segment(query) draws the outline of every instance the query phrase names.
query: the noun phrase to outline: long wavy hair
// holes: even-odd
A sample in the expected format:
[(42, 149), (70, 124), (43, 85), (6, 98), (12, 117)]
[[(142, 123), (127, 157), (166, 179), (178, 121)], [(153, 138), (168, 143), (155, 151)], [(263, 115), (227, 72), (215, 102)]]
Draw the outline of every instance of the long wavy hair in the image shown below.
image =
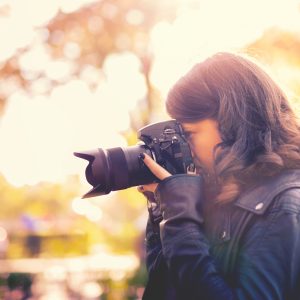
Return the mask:
[(219, 191), (216, 199), (220, 202), (227, 202), (234, 199), (246, 188), (264, 179), (277, 174), (286, 169), (300, 168), (300, 133), (299, 126), (296, 116), (291, 107), (285, 94), (270, 76), (258, 64), (243, 56), (230, 53), (218, 53), (202, 62), (197, 64), (173, 86), (167, 97), (166, 108), (169, 115), (180, 122), (186, 122), (191, 123), (209, 118), (217, 120), (222, 141), (215, 149), (215, 175), (218, 181)]

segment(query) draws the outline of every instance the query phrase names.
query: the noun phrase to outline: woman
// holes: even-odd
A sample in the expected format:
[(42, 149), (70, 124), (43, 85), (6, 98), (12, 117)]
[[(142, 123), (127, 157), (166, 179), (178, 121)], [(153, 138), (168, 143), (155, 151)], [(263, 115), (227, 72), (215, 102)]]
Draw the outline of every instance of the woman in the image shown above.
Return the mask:
[(231, 299), (264, 300), (300, 300), (300, 133), (296, 118), (283, 92), (262, 68), (248, 59), (241, 56), (228, 53), (218, 53), (192, 68), (189, 72), (176, 83), (169, 93), (166, 105), (167, 110), (170, 116), (180, 122), (186, 134), (197, 168), (197, 175), (187, 174), (172, 175), (146, 155), (140, 155), (144, 162), (161, 182), (138, 187), (148, 197), (150, 215), (146, 231), (148, 280), (143, 299), (182, 299), (227, 300)]

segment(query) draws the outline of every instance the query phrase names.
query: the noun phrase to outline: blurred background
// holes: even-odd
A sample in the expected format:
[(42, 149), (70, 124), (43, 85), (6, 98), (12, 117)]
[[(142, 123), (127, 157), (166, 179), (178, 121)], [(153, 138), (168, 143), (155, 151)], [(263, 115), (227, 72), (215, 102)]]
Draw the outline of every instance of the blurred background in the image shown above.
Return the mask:
[(195, 63), (217, 51), (237, 51), (250, 54), (267, 67), (288, 93), (296, 109), (300, 92), (300, 0), (294, 0), (115, 0), (0, 0), (0, 239), (0, 299), (37, 299), (41, 300), (88, 299), (140, 299), (147, 279), (144, 262), (144, 230), (147, 218), (146, 200), (133, 188), (90, 199), (81, 199), (81, 195), (89, 190), (84, 173), (86, 162), (73, 156), (74, 151), (132, 145), (137, 143), (136, 131), (150, 122), (162, 121), (167, 118), (164, 108), (164, 100), (171, 85)]

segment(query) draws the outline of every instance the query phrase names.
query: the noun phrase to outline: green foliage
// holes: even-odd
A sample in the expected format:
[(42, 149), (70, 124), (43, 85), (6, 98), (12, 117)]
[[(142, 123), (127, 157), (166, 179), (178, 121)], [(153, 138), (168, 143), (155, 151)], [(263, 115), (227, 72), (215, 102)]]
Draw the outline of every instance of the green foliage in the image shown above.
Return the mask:
[(37, 185), (33, 186), (14, 187), (7, 182), (4, 177), (0, 176), (0, 184), (1, 202), (2, 208), (0, 212), (0, 219), (10, 219), (19, 218), (21, 214), (28, 214), (32, 216), (40, 218), (47, 217), (57, 217), (65, 214), (69, 210), (70, 202), (78, 193), (78, 192), (74, 185), (68, 187), (68, 183), (64, 184), (41, 183)]

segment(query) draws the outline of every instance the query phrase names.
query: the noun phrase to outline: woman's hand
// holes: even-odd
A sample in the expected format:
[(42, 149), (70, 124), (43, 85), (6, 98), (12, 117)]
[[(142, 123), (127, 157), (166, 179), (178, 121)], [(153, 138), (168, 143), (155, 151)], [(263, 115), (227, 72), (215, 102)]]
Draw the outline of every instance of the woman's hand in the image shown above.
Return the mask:
[[(141, 152), (140, 157), (149, 169), (158, 179), (162, 180), (170, 176), (172, 175), (166, 170), (157, 163), (148, 155), (146, 153), (142, 153)], [(154, 183), (150, 184), (141, 186), (138, 187), (138, 191), (142, 192), (142, 193), (146, 191), (154, 192), (156, 190), (158, 183)]]

